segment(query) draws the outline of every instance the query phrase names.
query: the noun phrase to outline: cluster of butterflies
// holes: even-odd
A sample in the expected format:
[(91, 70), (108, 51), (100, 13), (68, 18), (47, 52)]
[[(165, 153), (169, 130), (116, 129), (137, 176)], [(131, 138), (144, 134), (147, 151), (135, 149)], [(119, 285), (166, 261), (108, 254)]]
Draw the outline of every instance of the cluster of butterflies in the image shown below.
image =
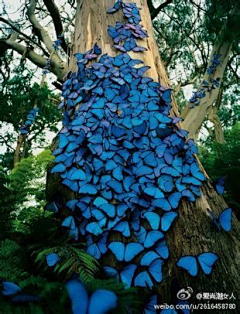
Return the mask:
[(124, 17), (128, 20), (128, 23), (124, 24), (117, 22), (115, 27), (109, 26), (108, 31), (109, 36), (113, 39), (114, 45), (115, 48), (120, 51), (123, 52), (131, 51), (140, 52), (147, 50), (146, 48), (137, 45), (136, 39), (142, 39), (147, 37), (147, 33), (140, 24), (141, 18), (140, 13), (139, 15), (139, 10), (135, 3), (123, 3), (122, 0), (118, 0), (114, 5), (112, 9), (111, 7), (107, 12), (111, 14), (117, 12), (121, 8), (123, 12)]
[(221, 54), (214, 54), (213, 57), (212, 61), (211, 59), (211, 64), (207, 70), (208, 71), (206, 71), (208, 75), (209, 73), (209, 75), (214, 73), (217, 67), (220, 64), (220, 60)]
[(210, 83), (204, 80), (202, 82), (201, 87), (198, 91), (194, 92), (192, 96), (189, 101), (190, 101), (190, 109), (194, 108), (194, 107), (199, 105), (202, 98), (203, 98), (206, 96), (206, 92), (210, 92), (210, 91), (219, 87), (220, 83), (220, 81), (218, 77), (217, 79), (211, 78), (210, 81)]
[(27, 120), (26, 120), (24, 125), (20, 128), (20, 133), (21, 135), (25, 135), (29, 134), (29, 130), (32, 125), (34, 122), (38, 114), (39, 110), (39, 108), (35, 108), (30, 111), (30, 112), (27, 116)]
[(24, 292), (19, 286), (14, 283), (6, 281), (2, 281), (4, 282), (1, 282), (2, 289), (1, 294), (4, 296), (8, 297), (12, 302), (17, 303), (21, 303), (36, 302), (40, 301), (40, 298), (39, 297), (35, 295), (31, 295)]
[[(187, 140), (187, 132), (179, 129), (176, 125), (181, 119), (169, 116), (171, 97), (171, 90), (162, 86), (144, 75), (149, 67), (139, 67), (141, 60), (133, 59), (125, 52), (115, 57), (103, 55), (96, 43), (93, 48), (85, 53), (76, 53), (78, 69), (77, 73), (69, 73), (63, 86), (63, 100), (58, 107), (64, 110), (63, 128), (59, 135), (59, 147), (54, 151), (55, 165), (51, 171), (60, 174), (63, 183), (76, 193), (76, 198), (69, 200), (64, 207), (69, 209), (69, 214), (62, 220), (62, 227), (68, 231), (69, 236), (77, 240), (85, 241), (87, 253), (100, 260), (104, 254), (111, 252), (120, 266), (115, 268), (105, 265), (103, 269), (107, 277), (116, 278), (125, 284), (126, 288), (133, 286), (153, 288), (154, 284), (162, 281), (162, 269), (164, 262), (170, 255), (165, 239), (165, 234), (171, 227), (178, 214), (176, 210), (183, 197), (192, 202), (200, 195), (200, 187), (205, 179), (193, 155), (198, 152), (193, 140)], [(196, 256), (183, 256), (176, 264), (193, 276), (197, 276), (199, 264), (205, 274), (210, 274), (218, 256), (210, 251)], [(230, 211), (226, 210), (218, 218), (214, 217), (213, 221), (229, 232)], [(58, 254), (51, 253), (46, 256), (47, 266), (52, 267), (60, 261)], [(132, 24), (136, 23), (137, 13), (129, 13), (134, 6), (128, 5), (125, 11)], [(62, 209), (59, 204), (53, 202), (47, 205), (48, 209), (57, 213)], [(125, 5), (118, 0), (109, 13), (114, 13)], [(108, 238), (115, 234), (125, 241), (113, 241)], [(220, 190), (221, 181), (216, 186)], [(203, 86), (209, 88), (207, 81)]]
[[(169, 117), (171, 97), (171, 90), (143, 75), (150, 67), (144, 66), (136, 68), (135, 65), (141, 65), (142, 60), (132, 59), (126, 52), (114, 57), (101, 54), (101, 49), (95, 44), (93, 48), (85, 53), (76, 54), (78, 69), (77, 73), (70, 73), (63, 85), (63, 100), (58, 107), (65, 109), (63, 122), (64, 126), (59, 135), (59, 147), (54, 151), (55, 165), (50, 172), (60, 174), (64, 184), (78, 195), (66, 203), (69, 213), (62, 221), (62, 225), (75, 240), (84, 237), (86, 244), (86, 251), (97, 259), (110, 251), (117, 261), (124, 263), (124, 267), (120, 272), (116, 269), (106, 266), (105, 271), (108, 276), (119, 278), (127, 286), (153, 287), (154, 282), (162, 282), (162, 267), (169, 254), (164, 236), (178, 215), (175, 211), (183, 197), (192, 202), (200, 195), (200, 187), (205, 178), (192, 154), (197, 153), (197, 148), (192, 140), (186, 140), (187, 132), (176, 127), (181, 118)], [(120, 2), (132, 24), (139, 21), (134, 5), (126, 5)], [(129, 241), (125, 243), (118, 241), (109, 242), (109, 232), (118, 234)], [(47, 257), (47, 262), (51, 267), (59, 261), (59, 257), (53, 254)], [(60, 210), (55, 203), (48, 208), (56, 212)], [(130, 241), (133, 236), (134, 242)]]
[[(190, 101), (190, 103), (189, 108), (192, 109), (200, 104), (201, 99), (205, 97), (206, 96), (206, 92), (211, 92), (212, 89), (215, 89), (219, 87), (220, 83), (220, 81), (218, 77), (217, 79), (211, 78), (210, 81), (210, 83), (205, 80), (202, 81), (201, 87), (198, 91), (194, 92), (192, 96), (189, 101)], [(218, 65), (220, 64), (220, 60), (221, 54), (214, 54), (213, 56), (213, 60), (211, 60), (211, 64), (207, 71), (206, 71), (209, 75), (214, 73)]]

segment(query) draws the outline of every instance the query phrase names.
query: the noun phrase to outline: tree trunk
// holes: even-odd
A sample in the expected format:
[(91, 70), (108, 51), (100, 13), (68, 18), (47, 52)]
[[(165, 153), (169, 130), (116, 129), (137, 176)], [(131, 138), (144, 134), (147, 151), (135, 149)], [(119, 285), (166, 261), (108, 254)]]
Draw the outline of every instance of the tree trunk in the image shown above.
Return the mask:
[[(239, 287), (240, 280), (238, 268), (239, 248), (239, 226), (235, 217), (233, 219), (233, 229), (230, 233), (218, 232), (207, 212), (209, 208), (216, 216), (227, 206), (222, 197), (218, 195), (209, 181), (202, 185), (202, 196), (194, 203), (183, 201), (179, 209), (179, 218), (171, 230), (166, 236), (170, 252), (170, 258), (164, 265), (164, 278), (161, 284), (156, 287), (159, 295), (160, 304), (173, 302), (177, 294), (170, 292), (179, 287), (184, 288), (191, 286), (194, 291), (192, 302), (196, 302), (195, 294), (205, 292), (225, 292), (229, 294), (234, 293), (236, 298), (240, 292)], [(107, 9), (113, 6), (114, 0), (104, 0), (100, 1), (90, 0), (78, 0), (78, 5), (77, 9), (75, 31), (72, 48), (72, 52), (70, 64), (70, 70), (76, 69), (75, 62), (74, 53), (79, 52), (84, 52), (92, 47), (96, 41), (103, 52), (115, 56), (116, 52), (112, 47), (112, 42), (107, 33), (107, 25), (115, 25), (115, 22), (121, 20), (121, 15), (118, 13), (111, 15), (106, 14)], [(142, 25), (147, 29), (149, 38), (139, 41), (139, 45), (149, 48), (147, 52), (135, 54), (135, 57), (143, 60), (145, 65), (149, 65), (152, 67), (146, 74), (155, 80), (161, 82), (161, 85), (169, 86), (168, 78), (154, 38), (151, 20), (146, 0), (137, 0), (133, 1), (141, 8)], [(212, 274), (208, 277), (200, 273), (196, 279), (192, 277), (184, 271), (176, 266), (176, 262), (181, 256), (188, 255), (196, 255), (206, 251), (216, 252), (220, 258), (220, 262), (217, 262)], [(48, 175), (47, 186), (47, 199), (50, 201), (60, 199), (62, 203), (73, 197), (74, 193), (62, 185), (59, 175), (54, 174)], [(177, 103), (173, 99), (172, 106), (172, 114), (178, 115)], [(102, 260), (103, 264), (108, 260), (108, 255)], [(236, 303), (236, 299), (229, 303)], [(133, 57), (133, 52), (129, 54)], [(54, 149), (57, 146), (55, 142)], [(222, 313), (219, 309), (218, 313)], [(222, 303), (226, 301), (216, 303)]]

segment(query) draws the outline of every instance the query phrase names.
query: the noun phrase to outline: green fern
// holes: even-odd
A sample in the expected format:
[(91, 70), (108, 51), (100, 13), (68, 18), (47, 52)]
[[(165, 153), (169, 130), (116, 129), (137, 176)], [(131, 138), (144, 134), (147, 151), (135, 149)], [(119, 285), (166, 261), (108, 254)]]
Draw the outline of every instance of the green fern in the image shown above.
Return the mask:
[(82, 282), (87, 282), (93, 279), (99, 269), (99, 265), (97, 261), (93, 257), (88, 254), (81, 248), (74, 246), (74, 244), (70, 244), (66, 243), (65, 245), (46, 248), (44, 250), (32, 252), (34, 256), (36, 254), (35, 262), (40, 264), (41, 267), (42, 265), (46, 271), (48, 268), (46, 265), (46, 255), (54, 252), (58, 254), (60, 258), (60, 260), (53, 269), (55, 273), (64, 275), (68, 277), (73, 273), (78, 273), (80, 278)]
[(27, 268), (27, 264), (28, 262), (26, 258), (26, 254), (25, 250), (14, 241), (6, 239), (5, 241), (0, 242), (0, 278), (11, 281), (14, 281), (25, 278), (28, 276)]

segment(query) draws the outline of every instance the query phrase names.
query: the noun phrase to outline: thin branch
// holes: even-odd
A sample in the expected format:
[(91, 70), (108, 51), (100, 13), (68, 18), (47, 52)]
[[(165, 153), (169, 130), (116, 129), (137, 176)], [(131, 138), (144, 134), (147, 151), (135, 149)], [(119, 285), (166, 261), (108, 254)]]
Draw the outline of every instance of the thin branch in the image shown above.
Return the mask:
[[(63, 28), (61, 16), (57, 6), (56, 5), (54, 1), (55, 0), (43, 0), (43, 1), (49, 12), (52, 18), (54, 24), (55, 30), (57, 37), (63, 32)], [(63, 36), (61, 45), (63, 49), (67, 54), (68, 51), (68, 45), (67, 45), (65, 40)]]
[(10, 145), (8, 139), (7, 140), (4, 136), (0, 135), (0, 143), (4, 144), (5, 145), (10, 149), (13, 151), (14, 151), (14, 148), (11, 146)]
[(149, 0), (147, 1), (151, 16), (152, 21), (154, 19), (155, 19), (162, 9), (163, 10), (168, 4), (172, 3), (173, 0), (167, 0), (161, 4), (156, 8), (154, 6), (152, 2), (152, 0)]
[(40, 24), (37, 20), (34, 11), (35, 13), (35, 10), (37, 2), (36, 0), (30, 0), (30, 3), (27, 12), (27, 14), (32, 25), (39, 39), (43, 42), (47, 49), (50, 53), (54, 50), (53, 46), (53, 42), (50, 37), (48, 33)]
[(190, 0), (190, 3), (194, 5), (194, 6), (198, 8), (198, 10), (200, 10), (204, 12), (205, 13), (206, 13), (208, 12), (201, 7), (199, 7), (201, 6), (197, 4), (192, 0)]

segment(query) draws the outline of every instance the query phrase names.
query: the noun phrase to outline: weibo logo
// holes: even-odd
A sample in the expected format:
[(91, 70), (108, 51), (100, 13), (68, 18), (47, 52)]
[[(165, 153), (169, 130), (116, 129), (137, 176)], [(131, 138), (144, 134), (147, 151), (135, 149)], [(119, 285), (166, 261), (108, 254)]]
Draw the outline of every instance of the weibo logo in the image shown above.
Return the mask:
[(177, 296), (178, 299), (183, 300), (188, 300), (191, 296), (193, 292), (193, 289), (191, 287), (187, 287), (186, 289), (184, 288), (178, 291)]

